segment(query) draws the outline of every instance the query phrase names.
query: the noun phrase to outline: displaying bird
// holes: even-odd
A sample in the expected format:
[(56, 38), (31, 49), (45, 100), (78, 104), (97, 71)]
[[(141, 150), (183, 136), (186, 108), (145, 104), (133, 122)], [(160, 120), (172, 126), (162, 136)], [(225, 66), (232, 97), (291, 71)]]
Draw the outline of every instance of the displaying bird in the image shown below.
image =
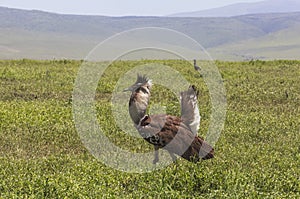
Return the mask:
[(197, 67), (196, 59), (194, 59), (194, 68), (196, 71), (200, 71), (201, 69), (198, 65)]
[(138, 75), (135, 83), (130, 87), (123, 91), (132, 91), (129, 103), (129, 114), (136, 128), (141, 136), (148, 142), (154, 146), (155, 152), (153, 163), (156, 164), (159, 160), (158, 155), (158, 150), (162, 148), (168, 151), (174, 162), (176, 159), (175, 153), (176, 154), (189, 161), (196, 162), (201, 159), (206, 160), (214, 157), (214, 150), (210, 145), (197, 135), (200, 123), (200, 116), (197, 104), (197, 93), (194, 86), (190, 86), (188, 90), (180, 93), (181, 103), (181, 117), (173, 116), (165, 114), (146, 115), (146, 111), (150, 98), (150, 91), (152, 86), (152, 82), (148, 77), (144, 76)]

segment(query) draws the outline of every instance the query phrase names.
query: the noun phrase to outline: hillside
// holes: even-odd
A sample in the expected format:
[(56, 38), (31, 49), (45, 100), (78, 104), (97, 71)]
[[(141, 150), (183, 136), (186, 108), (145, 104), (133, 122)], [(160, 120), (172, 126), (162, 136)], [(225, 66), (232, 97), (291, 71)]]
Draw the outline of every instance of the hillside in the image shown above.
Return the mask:
[(217, 8), (210, 9), (191, 12), (177, 13), (170, 15), (170, 17), (229, 17), (243, 15), (251, 14), (268, 13), (282, 13), (299, 12), (300, 10), (300, 1), (296, 0), (266, 0), (264, 1), (255, 2), (249, 3), (238, 3)]
[(211, 53), (220, 59), (235, 60), (239, 59), (248, 60), (255, 58), (256, 59), (268, 59), (272, 58), (277, 59), (300, 59), (299, 51), (300, 47), (300, 38), (298, 37), (300, 30), (300, 26), (296, 26), (296, 27), (279, 31), (262, 37), (238, 42), (233, 44), (229, 44), (218, 46), (218, 48), (214, 48), (209, 50)]
[[(209, 49), (215, 59), (244, 59), (245, 55), (231, 56), (236, 52), (219, 50), (228, 45), (233, 46), (250, 40), (252, 46), (256, 46), (256, 42), (267, 41), (273, 45), (273, 35), (280, 34), (281, 31), (289, 32), (291, 36), (290, 41), (297, 40), (298, 27), (300, 27), (300, 13), (265, 14), (218, 18), (183, 18), (161, 17), (116, 17), (94, 16), (65, 15), (36, 11), (23, 10), (0, 7), (0, 59), (17, 59), (22, 58), (45, 59), (61, 58), (82, 59), (100, 42), (116, 33), (134, 28), (149, 27), (162, 27), (176, 30), (180, 32), (184, 33), (198, 41), (204, 48)], [(248, 53), (248, 46), (242, 46), (242, 52), (253, 58), (260, 57), (256, 55), (261, 51)], [(273, 59), (278, 57), (272, 55), (273, 49), (269, 47), (267, 56), (262, 57), (266, 59)], [(300, 54), (298, 48), (292, 49), (296, 59)], [(287, 46), (283, 36), (279, 45)], [(164, 38), (159, 38), (160, 42), (164, 42)], [(288, 56), (280, 55), (284, 58), (290, 56), (290, 52)], [(117, 45), (127, 45), (125, 43)]]

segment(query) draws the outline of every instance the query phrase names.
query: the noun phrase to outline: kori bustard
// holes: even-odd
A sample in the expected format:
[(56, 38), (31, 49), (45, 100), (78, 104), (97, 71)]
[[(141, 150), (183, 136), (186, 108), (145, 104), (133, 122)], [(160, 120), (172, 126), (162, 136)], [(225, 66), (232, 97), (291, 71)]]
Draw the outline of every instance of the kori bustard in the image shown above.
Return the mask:
[(165, 114), (146, 115), (146, 111), (150, 98), (150, 91), (152, 86), (152, 82), (148, 77), (144, 76), (138, 75), (135, 83), (130, 87), (123, 91), (132, 91), (129, 103), (129, 114), (136, 128), (141, 136), (148, 142), (154, 146), (155, 152), (153, 163), (155, 164), (159, 161), (158, 154), (158, 150), (161, 148), (167, 150), (174, 161), (176, 160), (176, 154), (189, 161), (193, 162), (197, 162), (201, 159), (206, 160), (214, 157), (214, 150), (210, 145), (197, 135), (200, 122), (200, 116), (197, 104), (197, 92), (194, 86), (190, 86), (187, 91), (180, 92), (181, 104), (181, 117), (173, 116)]
[(194, 59), (194, 68), (196, 71), (200, 71), (201, 69), (198, 65), (197, 67), (196, 59)]

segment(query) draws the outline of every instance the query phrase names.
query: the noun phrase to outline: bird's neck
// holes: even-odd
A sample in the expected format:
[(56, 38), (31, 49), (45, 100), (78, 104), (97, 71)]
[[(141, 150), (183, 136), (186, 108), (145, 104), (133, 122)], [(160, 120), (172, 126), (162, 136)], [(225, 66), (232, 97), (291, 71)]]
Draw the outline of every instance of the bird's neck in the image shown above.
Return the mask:
[(150, 96), (150, 90), (146, 88), (141, 87), (132, 93), (129, 103), (129, 110), (130, 116), (133, 122), (137, 125), (138, 125), (141, 119), (145, 116), (147, 107), (149, 102)]

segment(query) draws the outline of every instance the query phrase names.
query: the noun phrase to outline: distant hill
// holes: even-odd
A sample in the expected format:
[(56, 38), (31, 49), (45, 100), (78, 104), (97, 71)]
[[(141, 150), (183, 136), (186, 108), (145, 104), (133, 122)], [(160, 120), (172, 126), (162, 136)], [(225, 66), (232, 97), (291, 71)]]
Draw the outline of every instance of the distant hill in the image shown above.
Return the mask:
[[(92, 49), (100, 42), (116, 33), (134, 28), (149, 27), (162, 27), (176, 30), (186, 34), (197, 41), (211, 53), (213, 58), (218, 59), (253, 59), (257, 58), (266, 59), (274, 59), (278, 58), (280, 53), (280, 58), (289, 58), (300, 59), (299, 37), (300, 23), (300, 12), (292, 13), (268, 14), (260, 14), (219, 18), (184, 18), (162, 17), (117, 17), (95, 16), (66, 15), (44, 12), (33, 10), (32, 11), (0, 7), (0, 59), (17, 59), (21, 58), (44, 59), (59, 59), (63, 58), (74, 59), (83, 59), (88, 53)], [(289, 34), (289, 38), (284, 37)], [(159, 39), (163, 41), (164, 37)]]
[(169, 15), (169, 17), (230, 17), (234, 16), (251, 14), (268, 13), (280, 13), (299, 12), (300, 10), (300, 1), (298, 0), (266, 0), (264, 1), (257, 2), (251, 3), (239, 3), (226, 6), (212, 9), (196, 11), (194, 12), (177, 13), (175, 14)]

